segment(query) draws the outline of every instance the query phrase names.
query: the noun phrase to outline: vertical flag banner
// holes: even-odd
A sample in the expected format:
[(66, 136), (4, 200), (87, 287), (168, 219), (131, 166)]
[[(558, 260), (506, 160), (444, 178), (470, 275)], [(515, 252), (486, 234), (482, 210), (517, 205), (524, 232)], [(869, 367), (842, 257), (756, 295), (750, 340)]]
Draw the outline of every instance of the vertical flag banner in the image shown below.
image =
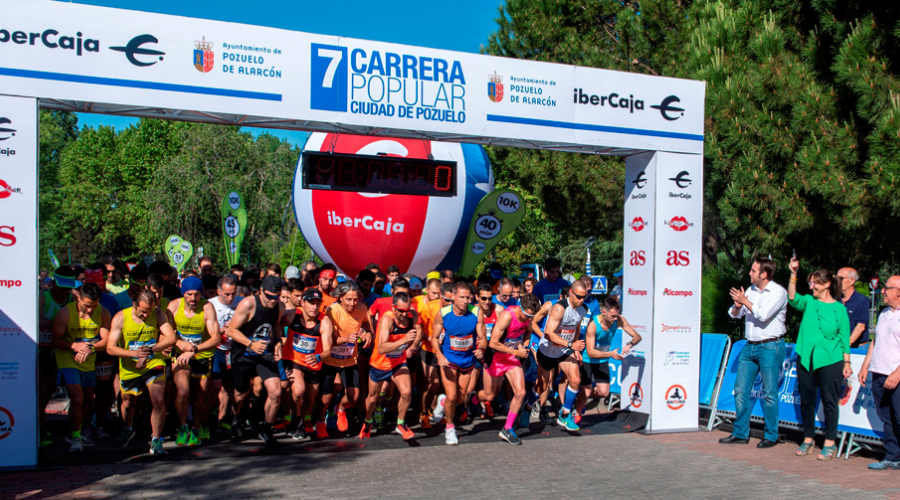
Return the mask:
[(235, 190), (230, 190), (223, 200), (221, 208), (226, 255), (229, 267), (239, 262), (241, 245), (246, 231), (247, 219), (247, 215), (246, 208), (241, 195)]
[(60, 267), (60, 263), (57, 257), (53, 251), (52, 249), (48, 249), (48, 253), (54, 268), (58, 268)]
[(466, 242), (463, 259), (460, 271), (463, 276), (469, 275), (480, 261), (506, 236), (512, 232), (523, 221), (526, 211), (524, 200), (520, 195), (511, 190), (501, 189), (492, 192), (485, 196), (476, 208), (471, 227)]
[(191, 243), (183, 240), (178, 235), (173, 235), (168, 238), (166, 244), (166, 255), (168, 256), (170, 264), (175, 267), (179, 273), (183, 270), (185, 266), (193, 254), (193, 247)]

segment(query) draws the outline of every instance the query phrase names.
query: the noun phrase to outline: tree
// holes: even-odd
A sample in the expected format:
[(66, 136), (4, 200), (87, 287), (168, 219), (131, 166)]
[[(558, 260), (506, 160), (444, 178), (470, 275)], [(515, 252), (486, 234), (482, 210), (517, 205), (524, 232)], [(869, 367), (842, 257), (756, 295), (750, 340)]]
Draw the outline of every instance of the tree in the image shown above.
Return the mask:
[(54, 245), (59, 241), (66, 229), (58, 223), (60, 199), (59, 194), (59, 173), (62, 151), (78, 137), (77, 116), (67, 112), (41, 110), (39, 117), (40, 121), (39, 132), (39, 212), (44, 223), (40, 227), (40, 239), (39, 262), (41, 269), (53, 269), (47, 250), (54, 249), (59, 252), (61, 248)]

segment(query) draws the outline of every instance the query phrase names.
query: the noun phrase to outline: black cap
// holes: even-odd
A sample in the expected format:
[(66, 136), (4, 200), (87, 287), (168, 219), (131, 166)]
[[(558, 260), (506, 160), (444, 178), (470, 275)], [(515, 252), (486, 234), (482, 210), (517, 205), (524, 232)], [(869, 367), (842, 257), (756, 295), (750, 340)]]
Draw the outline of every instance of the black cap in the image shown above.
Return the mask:
[(317, 288), (309, 288), (304, 291), (302, 297), (302, 301), (311, 301), (316, 300), (321, 301), (323, 298), (321, 291)]
[(282, 283), (280, 278), (273, 275), (268, 275), (262, 282), (261, 286), (262, 290), (272, 293), (280, 293), (282, 289)]

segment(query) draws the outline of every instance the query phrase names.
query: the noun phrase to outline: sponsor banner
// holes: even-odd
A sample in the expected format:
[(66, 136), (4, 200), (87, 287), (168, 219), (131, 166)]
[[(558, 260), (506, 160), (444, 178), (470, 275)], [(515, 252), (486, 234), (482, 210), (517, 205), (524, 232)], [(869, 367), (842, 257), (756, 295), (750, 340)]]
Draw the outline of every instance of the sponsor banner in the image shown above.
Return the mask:
[[(230, 190), (223, 199), (221, 207), (221, 212), (223, 224), (223, 235), (228, 265), (231, 266), (239, 263), (241, 245), (245, 235), (247, 226), (247, 214), (244, 199), (237, 190)], [(200, 256), (202, 257), (202, 246)]]
[(488, 194), (479, 204), (476, 209), (465, 245), (463, 260), (460, 270), (461, 276), (469, 276), (479, 262), (492, 251), (499, 241), (516, 229), (525, 217), (526, 209), (524, 198), (516, 192), (508, 189), (501, 189)]
[(165, 246), (166, 255), (168, 256), (170, 265), (176, 268), (179, 273), (182, 271), (189, 261), (193, 254), (193, 247), (191, 243), (184, 240), (175, 234), (167, 238)]
[[(653, 340), (653, 330), (648, 327), (654, 323), (653, 295), (654, 243), (653, 228), (657, 162), (653, 152), (627, 157), (626, 162), (625, 200), (624, 213), (627, 226), (624, 235), (624, 256), (622, 313), (642, 337), (642, 342), (632, 350), (633, 354), (622, 360), (619, 376), (621, 381), (621, 408), (644, 413), (651, 413), (651, 372), (652, 366), (649, 362)], [(616, 345), (622, 346), (620, 339)]]
[(0, 148), (7, 152), (0, 155), (0, 337), (3, 347), (0, 351), (0, 467), (36, 465), (37, 461), (37, 346), (38, 247), (37, 232), (37, 147), (38, 107), (35, 99), (0, 96)]
[(336, 127), (411, 137), (422, 133), (444, 135), (473, 142), (551, 144), (557, 149), (586, 145), (612, 152), (651, 150), (703, 153), (704, 82), (359, 40), (230, 23), (66, 3), (48, 9), (35, 2), (4, 2), (0, 7), (0, 45), (5, 55), (0, 80), (4, 92), (18, 95), (133, 107), (145, 106), (201, 112), (244, 123), (271, 122), (317, 130), (332, 130)]

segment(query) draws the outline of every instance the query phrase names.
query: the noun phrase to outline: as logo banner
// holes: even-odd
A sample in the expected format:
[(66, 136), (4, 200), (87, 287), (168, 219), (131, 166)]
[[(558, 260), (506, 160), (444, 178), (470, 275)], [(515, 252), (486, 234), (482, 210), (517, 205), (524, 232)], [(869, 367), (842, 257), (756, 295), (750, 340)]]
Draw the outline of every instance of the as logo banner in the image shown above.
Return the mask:
[(165, 248), (170, 264), (176, 268), (180, 273), (193, 255), (193, 247), (191, 243), (183, 240), (178, 235), (173, 235), (167, 238)]
[(469, 275), (480, 261), (506, 236), (512, 232), (521, 223), (525, 216), (526, 210), (523, 198), (514, 191), (502, 189), (491, 192), (485, 196), (476, 208), (471, 227), (467, 237), (462, 264), (460, 271), (463, 276)]
[(221, 208), (223, 227), (223, 232), (226, 254), (229, 267), (239, 262), (241, 245), (246, 231), (247, 221), (247, 213), (243, 199), (237, 190), (230, 190), (223, 200)]

